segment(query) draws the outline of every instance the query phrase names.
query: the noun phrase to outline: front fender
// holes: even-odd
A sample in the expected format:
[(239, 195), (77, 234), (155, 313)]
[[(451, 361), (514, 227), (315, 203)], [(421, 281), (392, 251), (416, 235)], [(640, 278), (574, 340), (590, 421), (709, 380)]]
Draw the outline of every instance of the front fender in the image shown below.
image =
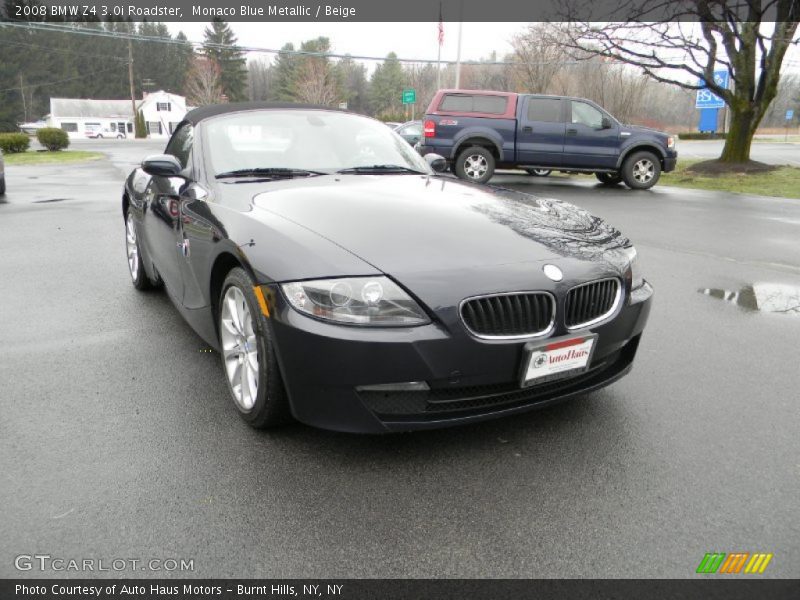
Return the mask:
[(652, 151), (656, 152), (659, 159), (664, 160), (667, 155), (666, 150), (662, 147), (660, 143), (653, 141), (648, 141), (636, 140), (631, 142), (627, 146), (623, 146), (617, 161), (616, 167), (620, 168), (628, 156), (633, 152), (641, 150)]

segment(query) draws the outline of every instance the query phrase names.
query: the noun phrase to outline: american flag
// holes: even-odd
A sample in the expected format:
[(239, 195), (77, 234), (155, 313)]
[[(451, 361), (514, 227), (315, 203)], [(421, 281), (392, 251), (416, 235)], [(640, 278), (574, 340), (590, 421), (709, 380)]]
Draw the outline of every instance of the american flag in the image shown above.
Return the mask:
[(438, 40), (439, 46), (443, 46), (444, 36), (444, 31), (442, 11), (442, 5), (440, 1), (439, 19), (438, 28)]

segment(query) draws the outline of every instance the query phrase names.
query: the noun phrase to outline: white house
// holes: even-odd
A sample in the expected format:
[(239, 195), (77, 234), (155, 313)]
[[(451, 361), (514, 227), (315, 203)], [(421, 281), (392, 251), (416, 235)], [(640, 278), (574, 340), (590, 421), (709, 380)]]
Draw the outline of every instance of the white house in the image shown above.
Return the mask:
[[(104, 100), (51, 98), (48, 124), (66, 131), (71, 138), (95, 137), (99, 135), (103, 137), (134, 137), (134, 118), (130, 100)], [(141, 112), (144, 118), (149, 138), (160, 139), (168, 138), (187, 112), (185, 97), (163, 91), (144, 94), (144, 99), (136, 101), (136, 110)]]

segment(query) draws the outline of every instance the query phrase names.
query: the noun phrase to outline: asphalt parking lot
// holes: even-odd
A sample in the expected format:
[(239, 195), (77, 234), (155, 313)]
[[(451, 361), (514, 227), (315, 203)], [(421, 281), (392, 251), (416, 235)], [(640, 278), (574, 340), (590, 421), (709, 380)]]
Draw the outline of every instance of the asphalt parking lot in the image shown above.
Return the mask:
[[(799, 313), (765, 314), (698, 292), (705, 288), (735, 291), (762, 282), (800, 288), (800, 201), (656, 187), (648, 192), (601, 188), (591, 180), (500, 175), (493, 183), (574, 202), (611, 221), (636, 242), (648, 278), (656, 289), (655, 303), (633, 372), (616, 384), (588, 396), (516, 418), (439, 431), (377, 437), (336, 434), (297, 425), (275, 433), (253, 432), (236, 414), (228, 398), (219, 359), (182, 320), (163, 293), (140, 294), (131, 287), (127, 270), (120, 205), (121, 184), (127, 171), (146, 154), (160, 152), (163, 144), (106, 140), (92, 144), (110, 159), (74, 165), (7, 168), (8, 194), (0, 206), (0, 390), (0, 577), (86, 575), (67, 572), (19, 572), (13, 567), (16, 555), (39, 553), (66, 558), (194, 559), (194, 571), (171, 575), (211, 577), (692, 577), (705, 552), (769, 552), (775, 555), (764, 577), (800, 577), (800, 370), (798, 366)], [(171, 573), (143, 571), (121, 575), (162, 577)]]

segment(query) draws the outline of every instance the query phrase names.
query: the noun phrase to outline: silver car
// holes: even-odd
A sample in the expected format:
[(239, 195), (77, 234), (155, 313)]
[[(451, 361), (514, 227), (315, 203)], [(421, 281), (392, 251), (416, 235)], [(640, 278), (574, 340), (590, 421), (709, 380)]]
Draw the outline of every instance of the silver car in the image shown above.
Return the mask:
[(0, 196), (4, 195), (6, 187), (5, 181), (4, 170), (4, 162), (3, 157), (2, 150), (0, 150)]

